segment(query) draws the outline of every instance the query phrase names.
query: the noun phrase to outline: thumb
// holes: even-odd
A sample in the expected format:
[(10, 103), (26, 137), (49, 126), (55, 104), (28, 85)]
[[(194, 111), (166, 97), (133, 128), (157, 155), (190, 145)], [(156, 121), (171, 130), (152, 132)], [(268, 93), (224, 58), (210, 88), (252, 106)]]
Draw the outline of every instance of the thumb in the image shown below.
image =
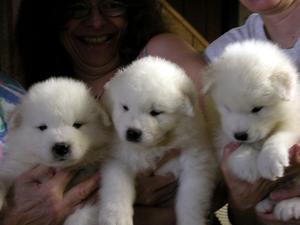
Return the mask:
[(232, 153), (233, 152), (241, 145), (238, 143), (233, 143), (233, 142), (228, 144), (224, 147), (222, 157), (222, 163), (226, 161)]
[(295, 145), (291, 147), (289, 151), (291, 164), (294, 165), (299, 165), (300, 167), (300, 144), (295, 144)]

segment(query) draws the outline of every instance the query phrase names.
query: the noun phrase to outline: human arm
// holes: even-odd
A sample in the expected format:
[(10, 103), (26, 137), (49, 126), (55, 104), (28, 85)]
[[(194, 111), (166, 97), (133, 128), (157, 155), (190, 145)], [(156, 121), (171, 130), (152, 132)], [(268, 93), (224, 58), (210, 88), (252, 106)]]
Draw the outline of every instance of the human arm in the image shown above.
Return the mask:
[(165, 33), (156, 36), (151, 39), (145, 47), (147, 49), (147, 53), (150, 55), (161, 57), (171, 61), (177, 64), (183, 68), (191, 79), (192, 79), (196, 86), (199, 91), (201, 87), (200, 76), (201, 71), (206, 64), (205, 60), (202, 54), (189, 45), (189, 44), (176, 35), (169, 33)]
[(60, 225), (68, 215), (69, 215), (97, 189), (99, 185), (99, 174), (97, 174), (77, 185), (65, 192), (65, 189), (74, 174), (69, 171), (56, 171), (51, 168), (40, 166), (38, 166), (26, 172), (19, 177), (15, 183), (8, 198), (8, 203), (2, 214), (3, 214), (1, 220), (4, 225), (23, 225), (27, 224), (34, 225)]

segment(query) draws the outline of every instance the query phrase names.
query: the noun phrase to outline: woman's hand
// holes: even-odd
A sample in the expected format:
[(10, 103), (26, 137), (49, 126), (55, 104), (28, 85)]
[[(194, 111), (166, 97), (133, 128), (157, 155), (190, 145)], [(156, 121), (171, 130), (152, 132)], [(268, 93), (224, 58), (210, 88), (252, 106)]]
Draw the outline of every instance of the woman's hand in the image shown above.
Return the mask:
[(269, 195), (274, 200), (284, 200), (282, 199), (298, 196), (300, 192), (300, 188), (296, 187), (285, 189), (276, 189), (295, 177), (300, 172), (299, 168), (300, 162), (300, 148), (296, 151), (294, 146), (291, 150), (291, 162), (292, 166), (286, 170), (286, 175), (275, 182), (263, 179), (260, 179), (256, 182), (252, 184), (241, 180), (234, 176), (228, 169), (227, 160), (230, 155), (239, 146), (236, 144), (231, 144), (225, 147), (221, 166), (225, 181), (228, 187), (230, 216), (233, 224), (244, 224), (242, 225), (251, 224), (270, 224), (300, 224), (300, 223), (293, 223), (296, 221), (291, 221), (284, 223), (283, 221), (275, 220), (273, 213), (260, 214), (255, 211), (255, 205)]
[(156, 175), (155, 172), (170, 160), (180, 155), (180, 150), (176, 149), (172, 149), (169, 153), (166, 154), (163, 158), (158, 161), (156, 165), (157, 165), (156, 170), (145, 171), (137, 176), (136, 185), (136, 194), (137, 192), (136, 200), (136, 204), (140, 205), (149, 206), (159, 206), (157, 207), (173, 206), (174, 198), (175, 197), (178, 184), (177, 178), (171, 173), (162, 176), (160, 175)]
[[(171, 225), (176, 224), (176, 220), (174, 208), (174, 201), (178, 185), (178, 181), (176, 177), (172, 174), (167, 174), (163, 176), (155, 175), (155, 171), (145, 171), (138, 175), (136, 182), (136, 194), (137, 192), (136, 201), (134, 219), (134, 224), (139, 225), (150, 225), (154, 224), (159, 225)], [(180, 151), (174, 149), (157, 162), (157, 169), (158, 169), (170, 160), (179, 155)]]
[(149, 176), (142, 175), (138, 176), (137, 181), (136, 189), (137, 193), (136, 200), (136, 204), (140, 205), (153, 206), (157, 206), (164, 207), (162, 206), (172, 205), (176, 192), (178, 184), (178, 181), (173, 174), (168, 174), (164, 176), (160, 176), (152, 174), (147, 175)]
[(65, 189), (72, 178), (74, 174), (67, 170), (57, 171), (51, 168), (42, 166), (38, 166), (21, 175), (17, 180), (8, 198), (8, 202), (7, 206), (4, 210), (3, 219), (5, 225), (21, 225), (25, 224), (36, 225), (57, 225), (62, 223), (68, 215), (69, 215), (87, 199), (91, 196), (91, 194), (99, 187), (99, 174), (96, 174), (86, 180), (66, 191)]
[(178, 182), (174, 175), (168, 174), (165, 176), (158, 176), (151, 173), (147, 175), (144, 174), (137, 177), (137, 181), (136, 190), (137, 191), (136, 202), (134, 218), (134, 224), (139, 225), (175, 225), (176, 223), (174, 207), (174, 201), (176, 193)]
[[(285, 177), (291, 178), (286, 182), (284, 182), (282, 186), (276, 189), (270, 193), (269, 198), (275, 202), (279, 202), (283, 200), (289, 199), (300, 196), (300, 184), (299, 180), (300, 172), (300, 144), (295, 144), (290, 150), (291, 167), (290, 167), (286, 170), (286, 174)], [(290, 220), (285, 222), (280, 220), (276, 219), (273, 213), (269, 212), (270, 213), (258, 213), (257, 215), (259, 220), (262, 221), (267, 224), (274, 225), (300, 225), (300, 220)], [(296, 177), (297, 181), (294, 182), (292, 179)], [(299, 203), (300, 205), (300, 200)]]

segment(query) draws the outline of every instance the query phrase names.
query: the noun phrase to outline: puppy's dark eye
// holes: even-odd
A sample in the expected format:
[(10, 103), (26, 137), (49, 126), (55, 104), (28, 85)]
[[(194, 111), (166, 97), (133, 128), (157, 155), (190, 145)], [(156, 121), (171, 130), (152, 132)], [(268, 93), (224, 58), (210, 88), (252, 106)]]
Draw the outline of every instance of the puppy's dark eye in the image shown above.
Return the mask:
[(263, 109), (263, 106), (256, 106), (258, 107), (254, 107), (251, 111), (251, 113), (257, 113)]
[(125, 111), (129, 111), (129, 109), (127, 105), (122, 105), (123, 110)]
[(41, 131), (43, 131), (47, 129), (48, 128), (47, 125), (43, 124), (42, 125), (35, 127)]
[(162, 111), (155, 110), (151, 110), (150, 113), (151, 116), (155, 117), (163, 113)]
[(77, 122), (76, 121), (73, 125), (74, 128), (79, 129), (81, 126), (82, 128), (83, 123)]

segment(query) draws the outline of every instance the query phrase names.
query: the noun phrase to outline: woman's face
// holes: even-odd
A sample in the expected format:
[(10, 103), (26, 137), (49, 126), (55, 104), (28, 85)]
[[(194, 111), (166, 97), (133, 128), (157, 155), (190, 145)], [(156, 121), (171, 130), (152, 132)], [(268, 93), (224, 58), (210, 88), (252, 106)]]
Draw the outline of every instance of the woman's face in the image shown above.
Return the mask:
[(293, 2), (296, 0), (240, 0), (241, 3), (252, 12), (263, 13), (268, 13), (277, 12), (286, 8)]
[(127, 21), (125, 19), (126, 7), (117, 1), (111, 0), (78, 0), (69, 7), (70, 18), (62, 35), (62, 41), (65, 48), (73, 60), (73, 63), (82, 63), (88, 66), (99, 67), (104, 66), (116, 57), (122, 36), (127, 25)]

